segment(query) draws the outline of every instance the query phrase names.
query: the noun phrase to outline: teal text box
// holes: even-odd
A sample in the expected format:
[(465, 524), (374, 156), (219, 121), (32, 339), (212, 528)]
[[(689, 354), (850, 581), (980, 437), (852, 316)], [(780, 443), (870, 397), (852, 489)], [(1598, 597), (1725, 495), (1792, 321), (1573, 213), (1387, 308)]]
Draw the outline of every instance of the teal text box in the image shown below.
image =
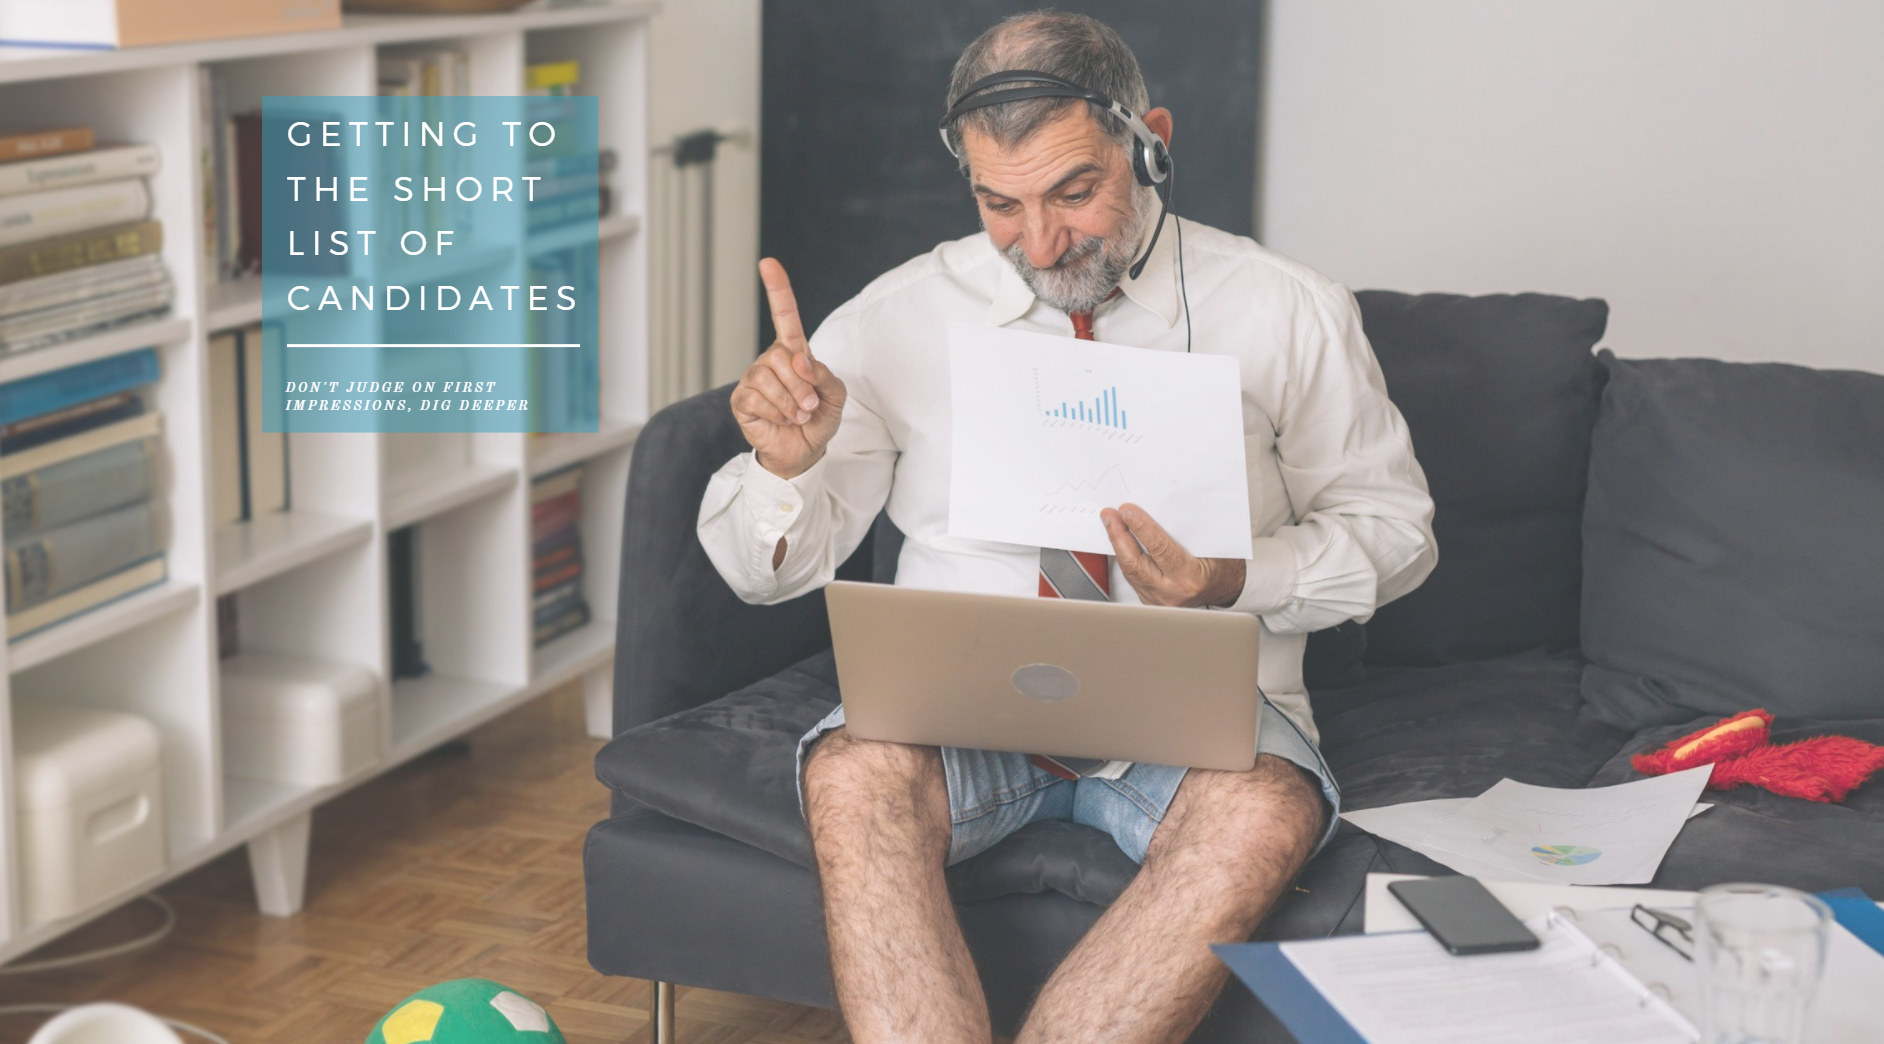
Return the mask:
[(596, 99), (589, 97), (267, 97), (261, 111), (264, 430), (275, 432), (594, 432), (599, 425), (599, 149)]

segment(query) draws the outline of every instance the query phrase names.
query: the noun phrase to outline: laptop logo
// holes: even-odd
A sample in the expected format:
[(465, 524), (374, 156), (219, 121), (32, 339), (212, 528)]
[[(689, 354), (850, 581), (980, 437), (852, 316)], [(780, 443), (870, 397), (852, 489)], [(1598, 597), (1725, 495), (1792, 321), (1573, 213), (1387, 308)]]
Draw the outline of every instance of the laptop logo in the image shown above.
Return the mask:
[(1021, 666), (1011, 674), (1011, 683), (1017, 692), (1032, 699), (1047, 701), (1060, 701), (1071, 697), (1079, 691), (1080, 684), (1076, 675), (1062, 667), (1044, 663), (1035, 663)]

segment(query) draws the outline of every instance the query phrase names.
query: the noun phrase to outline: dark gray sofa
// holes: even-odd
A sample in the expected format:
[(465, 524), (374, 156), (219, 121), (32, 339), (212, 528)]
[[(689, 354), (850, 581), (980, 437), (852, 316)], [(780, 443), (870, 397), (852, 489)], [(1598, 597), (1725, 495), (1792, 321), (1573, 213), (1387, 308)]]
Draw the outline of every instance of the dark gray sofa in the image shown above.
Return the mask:
[[(1592, 354), (1606, 323), (1606, 304), (1539, 295), (1467, 297), (1362, 292), (1363, 320), (1436, 497), (1440, 565), (1422, 588), (1359, 624), (1313, 637), (1305, 669), (1325, 751), (1351, 809), (1477, 793), (1504, 777), (1568, 788), (1634, 779), (1627, 758), (1723, 714), (1762, 704), (1779, 715), (1778, 741), (1830, 730), (1884, 743), (1884, 454), (1884, 377), (1689, 360), (1627, 361)], [(596, 759), (599, 778), (615, 793), (613, 815), (591, 831), (586, 850), (590, 962), (601, 972), (832, 1005), (818, 889), (790, 777), (795, 739), (837, 699), (821, 595), (767, 608), (741, 604), (718, 578), (694, 536), (694, 517), (709, 474), (744, 447), (720, 388), (661, 411), (636, 446), (626, 506), (613, 739)], [(1034, 825), (948, 874), (1000, 1033), (1011, 1033), (1047, 974), (1136, 870), (1105, 836), (1080, 826), (1052, 823)], [(1747, 878), (1820, 889), (1856, 884), (1884, 898), (1884, 781), (1831, 806), (1745, 789), (1711, 796), (1720, 806), (1687, 824), (1654, 883), (1682, 889)], [(1420, 855), (1344, 824), (1259, 931), (1259, 938), (1298, 938), (1359, 930), (1367, 871), (1449, 872)], [(1289, 1040), (1245, 989), (1233, 982), (1193, 1041)], [(899, 536), (883, 521), (842, 575), (888, 580)]]

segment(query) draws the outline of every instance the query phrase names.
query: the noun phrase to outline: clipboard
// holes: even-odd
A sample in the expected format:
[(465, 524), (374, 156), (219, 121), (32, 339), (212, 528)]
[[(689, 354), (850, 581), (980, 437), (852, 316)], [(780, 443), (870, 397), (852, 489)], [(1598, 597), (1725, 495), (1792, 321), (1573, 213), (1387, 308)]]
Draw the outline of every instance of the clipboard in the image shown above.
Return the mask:
[(1279, 943), (1264, 942), (1239, 944), (1214, 944), (1211, 949), (1299, 1041), (1311, 1041), (1317, 1044), (1368, 1044), (1365, 1040), (1283, 952)]

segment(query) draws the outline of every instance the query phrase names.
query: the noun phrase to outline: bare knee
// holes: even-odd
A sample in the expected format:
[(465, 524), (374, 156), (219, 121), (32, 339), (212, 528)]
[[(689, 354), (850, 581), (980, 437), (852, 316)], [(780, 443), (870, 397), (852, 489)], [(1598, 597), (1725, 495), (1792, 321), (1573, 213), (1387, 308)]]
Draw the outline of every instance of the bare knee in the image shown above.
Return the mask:
[(1218, 865), (1263, 870), (1290, 879), (1308, 859), (1326, 826), (1329, 810), (1319, 785), (1305, 770), (1285, 759), (1263, 753), (1253, 768), (1243, 772), (1195, 770), (1187, 774), (1148, 848), (1146, 863), (1185, 850), (1202, 852)]
[(848, 844), (864, 837), (934, 842), (937, 836), (946, 847), (949, 827), (947, 788), (938, 750), (932, 747), (858, 739), (842, 727), (822, 737), (813, 747), (804, 771), (803, 789), (806, 816), (815, 845), (854, 833)]

